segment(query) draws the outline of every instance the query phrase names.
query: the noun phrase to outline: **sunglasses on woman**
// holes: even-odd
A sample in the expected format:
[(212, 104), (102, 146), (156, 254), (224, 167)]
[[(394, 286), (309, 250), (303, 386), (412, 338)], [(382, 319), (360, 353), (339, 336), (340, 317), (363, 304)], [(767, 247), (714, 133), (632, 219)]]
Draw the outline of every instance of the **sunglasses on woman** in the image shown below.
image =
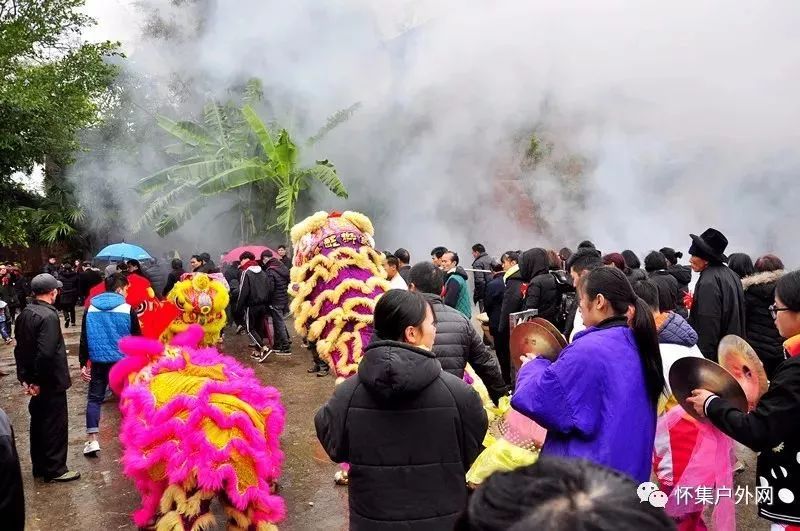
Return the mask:
[(788, 311), (791, 309), (784, 307), (779, 307), (775, 304), (773, 304), (768, 307), (768, 309), (773, 320), (777, 319), (778, 313), (779, 312), (784, 311)]

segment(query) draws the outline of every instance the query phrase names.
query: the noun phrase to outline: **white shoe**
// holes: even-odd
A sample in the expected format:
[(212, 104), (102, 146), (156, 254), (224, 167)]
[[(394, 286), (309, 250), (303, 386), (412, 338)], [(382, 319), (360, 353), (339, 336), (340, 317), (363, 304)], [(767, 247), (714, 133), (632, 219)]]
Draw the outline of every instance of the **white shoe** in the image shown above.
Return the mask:
[(263, 363), (273, 352), (272, 350), (267, 347), (263, 347), (259, 357), (258, 356), (257, 360), (259, 363)]
[(83, 452), (84, 455), (87, 456), (95, 457), (100, 450), (100, 446), (98, 441), (94, 440), (90, 441), (86, 441)]

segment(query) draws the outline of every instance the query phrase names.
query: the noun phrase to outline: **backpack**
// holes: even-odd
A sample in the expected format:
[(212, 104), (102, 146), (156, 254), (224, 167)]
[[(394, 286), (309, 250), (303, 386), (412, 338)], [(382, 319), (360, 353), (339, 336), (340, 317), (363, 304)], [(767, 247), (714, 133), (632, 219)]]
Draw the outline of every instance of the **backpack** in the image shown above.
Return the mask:
[(576, 291), (565, 271), (561, 270), (549, 272), (555, 278), (558, 294), (558, 302), (554, 325), (563, 333), (565, 332), (568, 318), (575, 304), (577, 297)]

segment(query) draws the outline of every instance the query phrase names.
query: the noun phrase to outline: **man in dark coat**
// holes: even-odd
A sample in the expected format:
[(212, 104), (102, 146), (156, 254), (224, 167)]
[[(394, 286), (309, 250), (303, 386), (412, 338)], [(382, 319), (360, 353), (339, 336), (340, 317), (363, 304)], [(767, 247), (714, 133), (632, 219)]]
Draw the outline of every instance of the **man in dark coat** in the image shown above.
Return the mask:
[(699, 236), (691, 235), (693, 242), (689, 250), (691, 268), (701, 275), (696, 285), (688, 323), (698, 332), (698, 347), (706, 358), (717, 361), (717, 349), (720, 341), (725, 335), (734, 334), (744, 338), (746, 333), (745, 322), (745, 305), (743, 288), (740, 278), (723, 263), (727, 260), (724, 252), (728, 244), (727, 238), (716, 229), (709, 228)]
[(477, 243), (471, 247), (474, 260), (472, 264), (472, 268), (477, 271), (473, 271), (474, 285), (473, 300), (478, 306), (481, 313), (485, 310), (485, 291), (487, 283), (493, 279), (493, 273), (491, 272), (493, 260), (486, 252), (485, 248), (481, 243)]
[(559, 302), (559, 293), (555, 278), (549, 271), (549, 262), (546, 249), (534, 248), (523, 253), (520, 263), (520, 274), (527, 285), (525, 300), (523, 304), (524, 310), (537, 310), (537, 316), (547, 320), (555, 325)]
[(410, 272), (411, 268), (410, 263), (410, 255), (409, 251), (403, 248), (399, 248), (395, 251), (394, 256), (398, 259), (399, 263), (398, 272), (403, 279), (406, 283), (408, 285), (410, 281)]
[(262, 268), (266, 272), (270, 293), (267, 310), (272, 322), (274, 334), (273, 350), (277, 355), (291, 354), (289, 333), (284, 320), (284, 315), (288, 313), (289, 307), (288, 295), (289, 271), (279, 259), (273, 256), (272, 251), (266, 250), (261, 253)]
[(255, 258), (253, 252), (245, 251), (240, 255), (240, 290), (236, 301), (235, 312), (243, 316), (247, 331), (257, 351), (251, 356), (259, 362), (265, 361), (271, 352), (268, 344), (265, 340), (267, 333), (265, 326), (265, 321), (267, 314), (267, 307), (271, 296), (270, 291), (269, 279)]
[(279, 245), (276, 250), (278, 254), (279, 258), (281, 262), (286, 268), (290, 270), (292, 266), (292, 259), (287, 253), (286, 245)]
[(471, 322), (456, 310), (445, 304), (440, 296), (443, 283), (443, 273), (430, 262), (421, 262), (412, 267), (410, 277), (411, 283), (408, 289), (422, 293), (431, 304), (436, 318), (437, 333), (433, 346), (433, 351), (444, 370), (462, 379), (467, 362), (484, 383), (492, 400), (497, 402), (500, 397), (508, 394), (508, 388), (505, 383), (496, 357), (486, 347)]
[(51, 275), (44, 273), (36, 276), (30, 284), (36, 299), (17, 317), (15, 357), (18, 379), (31, 397), (29, 411), (31, 416), (30, 431), (30, 440), (33, 475), (49, 481), (71, 481), (79, 478), (81, 474), (67, 470), (68, 425), (67, 390), (71, 385), (65, 346), (57, 310), (53, 305), (62, 284)]
[(315, 416), (315, 425), (318, 438), (333, 461), (350, 463), (349, 493), (350, 531), (398, 530), (438, 531), (452, 529), (468, 498), (464, 475), (480, 452), (487, 427), (487, 419), (478, 395), (459, 378), (443, 370), (434, 353), (410, 344), (394, 341), (375, 341), (365, 351), (356, 375), (337, 386), (330, 400)]

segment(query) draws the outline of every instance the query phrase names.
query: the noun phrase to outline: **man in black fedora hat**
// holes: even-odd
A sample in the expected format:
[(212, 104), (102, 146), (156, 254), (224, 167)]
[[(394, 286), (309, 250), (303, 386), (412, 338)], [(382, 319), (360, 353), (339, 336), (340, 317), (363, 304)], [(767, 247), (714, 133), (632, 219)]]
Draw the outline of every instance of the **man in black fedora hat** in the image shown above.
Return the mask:
[(745, 338), (745, 319), (744, 296), (741, 279), (725, 265), (727, 258), (724, 252), (728, 244), (727, 238), (718, 230), (709, 228), (699, 236), (691, 234), (692, 243), (689, 249), (691, 269), (701, 274), (696, 285), (689, 318), (689, 322), (698, 334), (698, 347), (706, 358), (717, 361), (717, 350), (720, 340), (731, 333)]

